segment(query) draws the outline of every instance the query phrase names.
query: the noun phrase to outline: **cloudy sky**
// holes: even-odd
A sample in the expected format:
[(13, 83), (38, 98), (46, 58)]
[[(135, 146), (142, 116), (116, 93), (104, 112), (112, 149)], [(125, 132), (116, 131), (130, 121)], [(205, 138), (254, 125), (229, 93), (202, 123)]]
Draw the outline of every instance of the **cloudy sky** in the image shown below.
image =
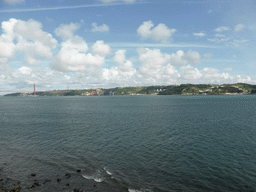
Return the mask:
[(216, 84), (243, 82), (252, 84), (256, 84), (256, 11), (256, 0), (224, 0), (220, 1), (188, 0), (0, 0), (0, 20), (1, 24), (0, 39), (0, 90), (30, 90), (36, 84), (38, 90), (67, 89), (67, 85), (72, 89), (120, 87), (127, 86), (162, 85), (189, 83), (218, 83)]

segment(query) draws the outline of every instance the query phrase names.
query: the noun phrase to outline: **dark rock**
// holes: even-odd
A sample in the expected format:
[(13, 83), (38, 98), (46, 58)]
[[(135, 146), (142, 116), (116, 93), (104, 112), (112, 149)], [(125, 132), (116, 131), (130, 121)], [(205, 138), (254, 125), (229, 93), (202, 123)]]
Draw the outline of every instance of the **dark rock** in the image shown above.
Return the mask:
[(76, 192), (80, 192), (80, 189), (75, 188), (73, 191)]
[(32, 185), (28, 187), (28, 189), (35, 188), (35, 187), (36, 186)]
[(65, 175), (67, 178), (68, 179), (72, 176), (68, 173)]
[(66, 186), (71, 186), (68, 184), (66, 184)]
[(21, 188), (20, 186), (18, 186), (14, 187), (14, 188), (9, 191), (11, 192), (20, 192)]
[(82, 171), (78, 169), (77, 171), (78, 173)]
[(37, 186), (41, 186), (38, 182), (34, 182), (34, 185)]
[(36, 174), (34, 173), (32, 173), (31, 176), (36, 176)]
[(59, 178), (58, 177), (57, 182), (60, 182), (62, 180)]
[(96, 187), (96, 185), (93, 186)]
[(51, 182), (51, 180), (50, 179), (46, 179), (43, 183), (44, 185), (49, 182)]

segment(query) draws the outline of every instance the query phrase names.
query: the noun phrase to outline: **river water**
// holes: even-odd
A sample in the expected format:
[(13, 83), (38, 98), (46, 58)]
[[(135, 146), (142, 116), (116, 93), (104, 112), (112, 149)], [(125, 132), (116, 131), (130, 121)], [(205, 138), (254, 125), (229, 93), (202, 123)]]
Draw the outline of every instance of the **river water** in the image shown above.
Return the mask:
[[(85, 191), (222, 191), (256, 191), (256, 95), (237, 95), (231, 96), (217, 95), (215, 96), (120, 96), (76, 97), (0, 97), (0, 162), (1, 174), (20, 181), (23, 191), (29, 191), (26, 186), (30, 186), (35, 178), (41, 185), (33, 189), (33, 191), (71, 191), (75, 188), (79, 188)], [(50, 179), (50, 182), (43, 184), (44, 179)], [(31, 178), (31, 173), (36, 173), (36, 177)], [(66, 177), (68, 172), (72, 177)], [(59, 177), (61, 181), (57, 181)]]

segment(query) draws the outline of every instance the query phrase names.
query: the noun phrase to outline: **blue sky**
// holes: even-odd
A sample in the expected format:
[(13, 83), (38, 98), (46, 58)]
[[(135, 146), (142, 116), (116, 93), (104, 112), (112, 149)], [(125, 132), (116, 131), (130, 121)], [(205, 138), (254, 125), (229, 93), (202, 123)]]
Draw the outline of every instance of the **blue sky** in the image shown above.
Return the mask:
[(0, 80), (1, 90), (27, 90), (32, 89), (32, 85), (36, 83), (38, 90), (66, 89), (68, 85), (73, 89), (153, 85), (165, 85), (187, 83), (218, 83), (216, 84), (243, 82), (252, 84), (256, 84), (256, 77), (255, 73), (256, 67), (255, 41), (256, 33), (256, 2), (252, 0), (239, 1), (235, 0), (230, 1), (176, 0), (167, 0), (163, 1), (149, 0), (48, 0), (41, 1), (23, 0), (1, 0), (0, 5), (0, 20), (1, 24), (0, 41)]

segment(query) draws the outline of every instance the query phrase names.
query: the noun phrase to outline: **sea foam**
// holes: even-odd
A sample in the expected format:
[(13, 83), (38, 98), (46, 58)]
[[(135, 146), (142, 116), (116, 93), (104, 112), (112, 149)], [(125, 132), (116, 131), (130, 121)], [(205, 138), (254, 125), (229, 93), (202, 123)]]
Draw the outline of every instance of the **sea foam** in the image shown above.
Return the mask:
[(101, 182), (105, 179), (95, 176), (81, 175), (86, 179), (92, 179), (96, 182)]

